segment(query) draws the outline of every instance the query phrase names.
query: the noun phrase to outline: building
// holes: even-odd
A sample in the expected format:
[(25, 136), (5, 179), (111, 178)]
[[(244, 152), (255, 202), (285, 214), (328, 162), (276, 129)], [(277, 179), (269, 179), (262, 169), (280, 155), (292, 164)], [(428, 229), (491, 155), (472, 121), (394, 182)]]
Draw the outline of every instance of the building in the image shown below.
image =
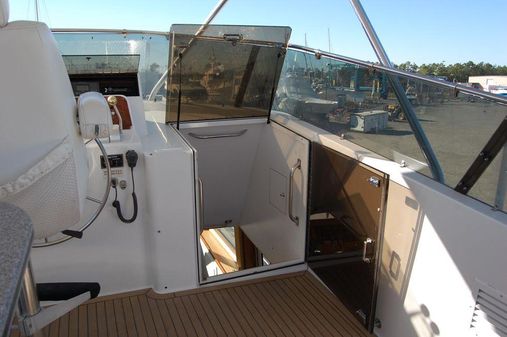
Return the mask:
[(484, 76), (470, 76), (468, 80), (469, 84), (485, 91), (493, 92), (499, 89), (503, 89), (507, 88), (507, 76), (488, 75)]

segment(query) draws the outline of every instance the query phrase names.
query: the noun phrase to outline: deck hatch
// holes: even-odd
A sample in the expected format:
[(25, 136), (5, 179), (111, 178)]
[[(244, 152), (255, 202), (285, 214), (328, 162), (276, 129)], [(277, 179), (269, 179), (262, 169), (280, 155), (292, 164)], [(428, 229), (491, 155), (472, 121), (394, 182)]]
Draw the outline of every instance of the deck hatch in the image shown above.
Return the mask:
[(471, 329), (476, 336), (507, 336), (507, 300), (504, 294), (498, 292), (493, 289), (488, 289), (484, 288), (479, 289), (470, 326)]

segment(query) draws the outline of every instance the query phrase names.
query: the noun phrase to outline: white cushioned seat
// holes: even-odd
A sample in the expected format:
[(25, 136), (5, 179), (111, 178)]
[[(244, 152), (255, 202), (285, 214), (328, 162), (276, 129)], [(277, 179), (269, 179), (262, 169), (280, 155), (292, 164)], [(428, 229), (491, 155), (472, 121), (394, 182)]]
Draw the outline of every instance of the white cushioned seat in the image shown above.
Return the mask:
[(0, 199), (17, 205), (25, 210), (30, 216), (34, 224), (36, 238), (48, 237), (77, 223), (80, 219), (86, 194), (88, 171), (85, 148), (78, 129), (76, 103), (66, 69), (52, 33), (44, 23), (21, 21), (8, 23), (8, 5), (6, 0), (0, 0), (0, 180)]

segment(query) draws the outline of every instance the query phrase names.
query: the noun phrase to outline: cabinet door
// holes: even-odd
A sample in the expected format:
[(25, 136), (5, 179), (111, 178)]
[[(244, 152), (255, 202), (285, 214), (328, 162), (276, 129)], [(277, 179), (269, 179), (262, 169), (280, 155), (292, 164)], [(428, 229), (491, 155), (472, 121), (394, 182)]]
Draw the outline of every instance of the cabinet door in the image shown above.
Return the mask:
[(307, 191), (309, 152), (310, 144), (308, 140), (275, 123), (271, 123), (264, 131), (260, 141), (252, 172), (245, 206), (242, 213), (241, 228), (248, 237), (270, 263), (303, 263), (305, 259), (305, 245), (307, 210)]
[(373, 329), (378, 263), (378, 251), (381, 246), (384, 201), (386, 196), (387, 176), (353, 159), (340, 154), (319, 144), (313, 143), (311, 164), (310, 213), (308, 243), (308, 261), (311, 268), (357, 317), (369, 329)]

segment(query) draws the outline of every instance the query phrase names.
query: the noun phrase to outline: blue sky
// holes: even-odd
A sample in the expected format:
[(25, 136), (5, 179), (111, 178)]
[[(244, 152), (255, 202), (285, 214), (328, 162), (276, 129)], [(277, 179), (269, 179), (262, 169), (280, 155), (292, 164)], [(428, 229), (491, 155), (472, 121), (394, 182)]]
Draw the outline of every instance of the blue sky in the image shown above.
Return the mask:
[[(507, 0), (472, 1), (468, 0), (363, 0), (363, 4), (391, 60), (396, 63), (410, 61), (418, 63), (441, 62), (451, 63), (470, 61), (507, 65), (506, 21), (507, 17)], [(293, 30), (291, 43), (304, 44), (306, 32), (308, 46), (328, 50), (328, 27), (331, 35), (331, 48), (333, 52), (366, 60), (376, 59), (348, 0), (299, 1), (261, 0), (230, 0), (213, 23), (234, 24), (289, 25)], [(56, 28), (118, 28), (168, 31), (171, 23), (201, 23), (219, 0), (158, 0), (152, 1), (128, 0), (39, 0), (41, 20)], [(34, 19), (34, 0), (11, 0), (11, 20)]]

